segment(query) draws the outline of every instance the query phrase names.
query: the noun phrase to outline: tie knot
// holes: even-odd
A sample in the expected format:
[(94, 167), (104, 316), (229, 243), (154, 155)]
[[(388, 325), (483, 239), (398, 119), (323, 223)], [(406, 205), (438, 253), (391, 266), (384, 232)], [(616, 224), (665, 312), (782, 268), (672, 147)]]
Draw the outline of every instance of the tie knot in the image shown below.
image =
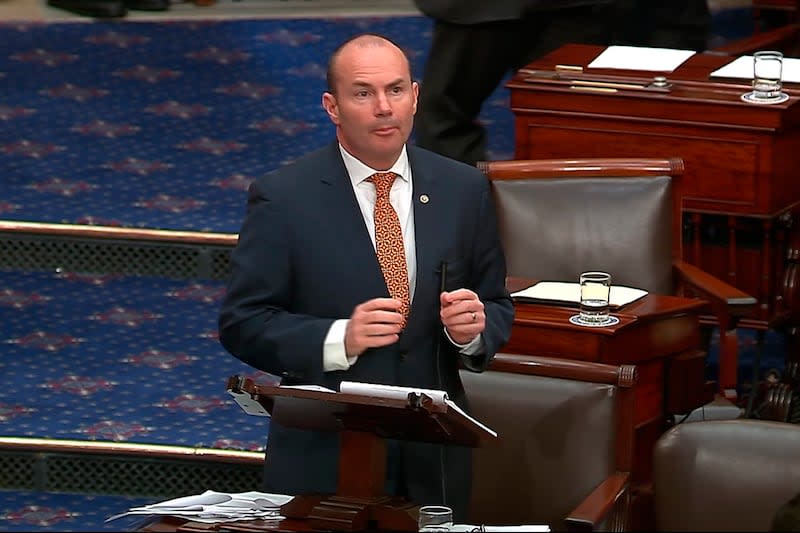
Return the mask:
[(393, 172), (378, 172), (367, 178), (367, 181), (374, 183), (376, 190), (377, 196), (387, 197), (394, 182), (398, 175)]

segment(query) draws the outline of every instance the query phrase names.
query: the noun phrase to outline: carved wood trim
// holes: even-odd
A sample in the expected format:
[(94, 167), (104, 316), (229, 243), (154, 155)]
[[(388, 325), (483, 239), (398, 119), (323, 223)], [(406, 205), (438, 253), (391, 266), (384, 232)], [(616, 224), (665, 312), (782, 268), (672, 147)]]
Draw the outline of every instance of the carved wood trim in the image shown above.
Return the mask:
[(497, 353), (488, 370), (550, 377), (609, 384), (624, 388), (633, 388), (638, 380), (638, 372), (635, 365), (613, 365), (583, 361), (527, 355)]
[(498, 179), (515, 179), (567, 177), (583, 178), (588, 177), (636, 177), (658, 175), (669, 175), (675, 177), (682, 175), (685, 169), (683, 158), (612, 158), (558, 159), (523, 159), (503, 161), (482, 161), (477, 163), (477, 167), (491, 180)]

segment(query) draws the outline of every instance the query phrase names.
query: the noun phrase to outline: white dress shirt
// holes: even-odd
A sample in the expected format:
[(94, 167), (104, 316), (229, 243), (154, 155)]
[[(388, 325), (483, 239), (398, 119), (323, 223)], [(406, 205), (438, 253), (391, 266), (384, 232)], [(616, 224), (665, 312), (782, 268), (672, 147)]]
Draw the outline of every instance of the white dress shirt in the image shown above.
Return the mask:
[[(414, 222), (412, 202), (413, 192), (411, 171), (405, 146), (400, 155), (390, 169), (381, 172), (394, 172), (399, 176), (394, 182), (390, 191), (390, 202), (398, 216), (402, 232), (408, 273), (410, 302), (413, 302), (417, 274)], [(374, 207), (376, 200), (375, 185), (365, 180), (378, 171), (367, 166), (345, 150), (340, 143), (339, 148), (366, 226), (375, 248)], [(323, 371), (346, 370), (357, 360), (358, 356), (347, 357), (344, 342), (348, 319), (339, 319), (334, 321), (325, 339), (323, 349)], [(462, 353), (474, 353), (483, 347), (482, 338), (480, 334), (473, 341), (466, 345), (452, 343), (462, 349)]]

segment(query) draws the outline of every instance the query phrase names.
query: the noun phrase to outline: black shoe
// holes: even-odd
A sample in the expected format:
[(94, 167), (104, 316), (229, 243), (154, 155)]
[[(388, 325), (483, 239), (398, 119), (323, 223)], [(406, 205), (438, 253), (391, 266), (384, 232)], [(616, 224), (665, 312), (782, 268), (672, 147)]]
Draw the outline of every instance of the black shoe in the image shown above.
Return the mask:
[(152, 11), (165, 11), (169, 9), (170, 5), (170, 0), (123, 0), (125, 7), (131, 10)]
[(123, 0), (47, 0), (47, 5), (74, 13), (83, 16), (98, 18), (116, 18), (123, 17), (128, 13)]

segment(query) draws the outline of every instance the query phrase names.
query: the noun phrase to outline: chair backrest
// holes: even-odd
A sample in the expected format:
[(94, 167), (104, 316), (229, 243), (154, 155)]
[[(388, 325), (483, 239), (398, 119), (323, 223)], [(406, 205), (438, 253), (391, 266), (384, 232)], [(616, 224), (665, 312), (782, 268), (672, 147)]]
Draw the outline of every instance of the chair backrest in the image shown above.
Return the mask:
[(774, 516), (778, 508), (800, 492), (800, 426), (782, 422), (748, 419), (693, 422), (678, 425), (665, 432), (658, 440), (654, 449), (654, 498), (657, 529), (661, 531), (769, 531)]
[(614, 284), (628, 285), (663, 294), (671, 294), (674, 290), (672, 262), (681, 255), (680, 202), (674, 180), (684, 172), (682, 159), (634, 159), (526, 160), (480, 162), (479, 166), (489, 178), (497, 212), (499, 229), (507, 259), (509, 276), (547, 280), (576, 281), (581, 271), (602, 270), (612, 273)]
[(566, 517), (602, 482), (616, 472), (630, 472), (633, 456), (633, 401), (636, 367), (632, 365), (613, 365), (522, 355), (497, 354), (489, 370), (479, 374), (462, 370), (461, 374), (472, 414), (499, 434), (498, 444), (475, 449), (473, 463), (473, 491), (469, 523), (494, 525), (548, 524), (552, 530), (564, 530)]

